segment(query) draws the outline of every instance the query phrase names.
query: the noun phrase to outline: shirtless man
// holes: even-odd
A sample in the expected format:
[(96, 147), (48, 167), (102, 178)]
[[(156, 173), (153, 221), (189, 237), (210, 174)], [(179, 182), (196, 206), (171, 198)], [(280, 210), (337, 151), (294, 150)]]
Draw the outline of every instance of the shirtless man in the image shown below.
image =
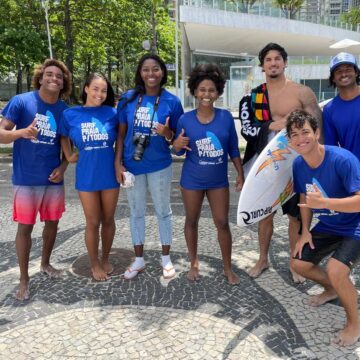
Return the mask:
[(18, 224), (15, 241), (20, 273), (20, 282), (15, 295), (18, 300), (26, 300), (30, 298), (29, 285), (29, 275), (28, 270), (30, 251), (32, 243), (31, 236), (38, 212), (40, 216), (40, 220), (45, 222), (42, 235), (43, 239), (43, 246), (40, 270), (50, 277), (60, 277), (62, 272), (54, 268), (50, 263), (50, 257), (56, 239), (58, 223), (65, 209), (63, 177), (68, 163), (60, 158), (60, 136), (57, 129), (61, 114), (67, 107), (60, 97), (67, 97), (71, 91), (71, 74), (63, 62), (53, 59), (47, 59), (43, 64), (38, 66), (35, 70), (32, 83), (34, 91), (14, 96), (2, 111), (3, 118), (0, 123), (0, 143), (6, 144), (14, 142), (13, 155), (13, 174), (12, 178), (14, 194), (13, 207), (13, 218)]
[[(246, 174), (246, 163), (251, 166), (253, 158), (261, 152), (277, 131), (284, 130), (288, 114), (295, 109), (305, 110), (317, 118), (321, 124), (321, 112), (315, 95), (310, 88), (296, 83), (286, 78), (284, 72), (287, 65), (287, 54), (284, 48), (274, 43), (268, 43), (259, 53), (259, 60), (267, 82), (252, 90), (252, 94), (244, 96), (240, 103), (239, 116), (242, 123), (241, 133), (247, 142), (244, 159), (244, 169)], [(273, 231), (273, 213), (266, 218), (260, 221), (258, 227), (258, 237), (260, 249), (260, 257), (256, 264), (247, 272), (251, 277), (256, 278), (269, 267), (268, 254)], [(288, 232), (291, 252), (294, 250), (300, 228), (298, 204), (298, 198), (295, 196), (283, 205), (283, 213), (288, 215), (289, 221)], [(295, 273), (290, 267), (291, 274), (295, 283), (303, 282), (304, 278)]]

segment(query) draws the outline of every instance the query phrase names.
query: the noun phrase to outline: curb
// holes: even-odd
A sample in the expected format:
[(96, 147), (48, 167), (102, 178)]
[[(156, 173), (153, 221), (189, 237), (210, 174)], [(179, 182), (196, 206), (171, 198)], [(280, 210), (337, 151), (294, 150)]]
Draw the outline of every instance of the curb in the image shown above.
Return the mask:
[(12, 154), (1, 154), (0, 157), (0, 163), (12, 163)]

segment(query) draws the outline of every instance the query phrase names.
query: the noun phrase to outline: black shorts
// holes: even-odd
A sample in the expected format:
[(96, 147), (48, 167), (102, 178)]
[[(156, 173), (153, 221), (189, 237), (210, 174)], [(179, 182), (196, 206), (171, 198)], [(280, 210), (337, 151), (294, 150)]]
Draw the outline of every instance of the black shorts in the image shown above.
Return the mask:
[(299, 218), (300, 214), (300, 210), (298, 206), (300, 199), (300, 195), (296, 193), (293, 197), (288, 200), (283, 206), (282, 204), (282, 210), (284, 215), (288, 214), (289, 215), (296, 218)]
[(360, 240), (356, 240), (349, 237), (312, 232), (312, 238), (315, 248), (312, 250), (308, 243), (303, 246), (301, 259), (299, 259), (298, 254), (295, 258), (303, 261), (310, 262), (316, 265), (325, 257), (330, 254), (333, 253), (331, 257), (339, 261), (347, 266), (351, 269), (360, 259)]

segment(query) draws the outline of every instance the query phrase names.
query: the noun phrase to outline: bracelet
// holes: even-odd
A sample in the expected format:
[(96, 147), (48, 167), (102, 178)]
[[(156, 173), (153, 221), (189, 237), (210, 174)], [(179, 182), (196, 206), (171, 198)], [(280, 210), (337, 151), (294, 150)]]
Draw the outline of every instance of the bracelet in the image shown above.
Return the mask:
[(173, 139), (175, 134), (173, 133), (175, 132), (171, 132), (172, 134), (170, 138), (167, 138), (165, 135), (165, 139), (167, 142), (171, 142)]

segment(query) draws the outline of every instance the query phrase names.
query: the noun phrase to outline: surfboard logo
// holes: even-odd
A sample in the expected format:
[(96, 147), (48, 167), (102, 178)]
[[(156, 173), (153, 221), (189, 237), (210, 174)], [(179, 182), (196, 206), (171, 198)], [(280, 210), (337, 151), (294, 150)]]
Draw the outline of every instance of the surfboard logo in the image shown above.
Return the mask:
[(267, 154), (269, 158), (262, 163), (259, 167), (255, 175), (255, 176), (263, 170), (269, 165), (273, 165), (273, 167), (276, 171), (280, 168), (279, 167), (278, 161), (282, 161), (287, 159), (282, 155), (286, 155), (291, 153), (287, 146), (286, 148), (283, 148), (275, 150), (274, 151), (268, 150)]
[(284, 204), (290, 197), (293, 193), (293, 182), (292, 178), (290, 178), (284, 189), (276, 200), (272, 206), (273, 207), (280, 203), (280, 204)]
[(241, 215), (242, 221), (243, 221), (245, 225), (249, 225), (253, 223), (258, 217), (263, 217), (261, 216), (267, 215), (272, 213), (272, 207), (270, 206), (263, 209), (258, 209), (249, 212), (245, 211), (240, 212), (239, 215)]

